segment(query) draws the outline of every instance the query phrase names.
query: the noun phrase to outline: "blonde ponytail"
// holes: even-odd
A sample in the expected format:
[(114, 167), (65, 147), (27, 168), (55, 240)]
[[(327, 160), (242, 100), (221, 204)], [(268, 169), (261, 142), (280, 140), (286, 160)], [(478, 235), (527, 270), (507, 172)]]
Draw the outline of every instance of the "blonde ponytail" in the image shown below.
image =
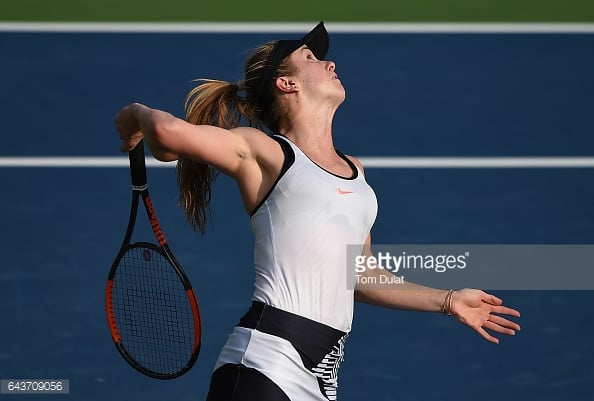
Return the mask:
[[(273, 47), (276, 42), (270, 42), (258, 48), (246, 62), (244, 79), (238, 83), (233, 83), (217, 80), (201, 79), (199, 85), (190, 91), (185, 100), (185, 112), (187, 122), (198, 125), (212, 125), (227, 129), (238, 127), (242, 123), (262, 129), (266, 127), (273, 132), (278, 131), (278, 122), (283, 116), (283, 111), (274, 95), (272, 104), (265, 111), (259, 108), (257, 83), (265, 68), (267, 59)], [(195, 231), (205, 232), (211, 197), (211, 187), (219, 172), (211, 166), (191, 160), (179, 159), (177, 166), (177, 176), (179, 187), (179, 201), (184, 210), (187, 220)], [(290, 66), (283, 61), (276, 72), (276, 76), (285, 75), (290, 72)], [(267, 90), (273, 90), (272, 86)]]
[[(196, 125), (213, 125), (228, 129), (238, 127), (243, 116), (251, 126), (256, 124), (249, 107), (238, 94), (239, 88), (237, 84), (223, 81), (211, 80), (200, 80), (201, 84), (190, 91), (185, 100), (185, 112), (187, 121)], [(179, 188), (179, 199), (180, 205), (184, 210), (187, 219), (194, 230), (204, 233), (206, 229), (206, 223), (209, 216), (209, 206), (211, 198), (211, 187), (218, 174), (217, 170), (206, 164), (187, 159), (179, 159), (177, 166), (177, 177)]]

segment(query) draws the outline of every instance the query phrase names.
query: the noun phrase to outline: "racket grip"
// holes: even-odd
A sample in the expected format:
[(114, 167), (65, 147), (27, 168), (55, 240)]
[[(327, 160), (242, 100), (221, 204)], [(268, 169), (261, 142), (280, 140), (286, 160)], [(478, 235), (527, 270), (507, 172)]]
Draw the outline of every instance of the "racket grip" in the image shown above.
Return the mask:
[(147, 185), (147, 177), (145, 161), (144, 144), (143, 140), (141, 140), (134, 149), (132, 149), (129, 153), (130, 166), (132, 183), (133, 187), (142, 187)]

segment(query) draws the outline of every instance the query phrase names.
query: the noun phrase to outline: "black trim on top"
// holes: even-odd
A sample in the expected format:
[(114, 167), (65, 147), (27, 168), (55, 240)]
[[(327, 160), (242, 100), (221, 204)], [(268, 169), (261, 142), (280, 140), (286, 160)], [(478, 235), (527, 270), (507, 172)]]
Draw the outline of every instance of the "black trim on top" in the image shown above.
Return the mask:
[(329, 173), (341, 178), (346, 179), (353, 180), (357, 178), (359, 173), (359, 171), (355, 164), (344, 154), (339, 150), (335, 148), (336, 153), (347, 163), (353, 172), (352, 176), (348, 178), (337, 175), (330, 172)]
[(263, 198), (250, 214), (251, 218), (265, 202), (269, 197), (279, 181), (293, 164), (294, 164), (295, 160), (295, 156), (294, 152), (289, 143), (282, 139), (277, 136), (271, 136), (274, 140), (278, 142), (283, 152), (284, 156), (284, 161), (278, 176), (269, 190)]
[(352, 170), (352, 175), (349, 177), (342, 176), (334, 173), (328, 170), (321, 166), (310, 158), (303, 150), (287, 137), (282, 134), (277, 134), (284, 138), (298, 148), (303, 155), (312, 163), (317, 167), (323, 171), (335, 177), (345, 180), (354, 180), (358, 178), (359, 172), (358, 168), (355, 165), (349, 158), (337, 149), (335, 147), (334, 149), (338, 156), (343, 159)]

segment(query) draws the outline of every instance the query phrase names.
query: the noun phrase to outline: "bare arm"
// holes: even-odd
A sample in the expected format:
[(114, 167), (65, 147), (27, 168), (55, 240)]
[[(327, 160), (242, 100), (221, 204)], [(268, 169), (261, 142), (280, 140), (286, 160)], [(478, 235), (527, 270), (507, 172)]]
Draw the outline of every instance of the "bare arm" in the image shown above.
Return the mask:
[(259, 131), (247, 128), (240, 128), (233, 130), (227, 130), (212, 126), (203, 125), (199, 126), (191, 124), (164, 111), (150, 108), (142, 104), (134, 103), (123, 108), (116, 117), (116, 127), (122, 140), (121, 151), (129, 151), (143, 138), (150, 148), (154, 157), (162, 161), (170, 161), (184, 158), (196, 160), (213, 166), (232, 176), (239, 170), (242, 161), (255, 158), (245, 137), (245, 130)]
[[(447, 291), (427, 287), (404, 281), (402, 284), (394, 284), (393, 288), (385, 289), (385, 285), (380, 289), (372, 287), (368, 285), (358, 285), (355, 289), (355, 300), (358, 302), (366, 303), (389, 308), (423, 311), (437, 312), (441, 310)], [(367, 278), (375, 278), (366, 282), (387, 282), (391, 280), (380, 281), (380, 276), (385, 276), (390, 278), (391, 274), (379, 269), (367, 269), (361, 274)], [(362, 253), (363, 256), (372, 256), (371, 243), (371, 236), (367, 236)], [(358, 166), (359, 170), (363, 172), (364, 168), (360, 161), (354, 157), (348, 156), (351, 161)]]
[[(448, 291), (419, 285), (405, 281), (400, 283), (384, 284), (379, 288), (363, 284), (357, 285), (355, 289), (355, 300), (361, 302), (388, 308), (433, 312), (440, 312), (445, 309), (462, 323), (470, 327), (488, 341), (499, 344), (499, 339), (490, 334), (486, 329), (502, 334), (513, 335), (520, 330), (520, 326), (516, 323), (499, 315), (506, 315), (514, 317), (521, 316), (518, 311), (503, 305), (503, 301), (495, 296), (476, 289), (466, 289), (452, 292), (451, 302), (447, 302), (446, 298)], [(391, 277), (392, 273), (377, 269), (367, 269), (363, 274), (368, 277), (375, 277), (375, 282), (389, 282), (389, 280), (380, 281), (380, 276), (384, 275)], [(371, 240), (369, 236), (363, 250), (363, 256), (371, 256)]]
[[(361, 284), (356, 286), (355, 291), (355, 300), (361, 302), (388, 308), (429, 312), (440, 312), (444, 302), (447, 291), (424, 286), (405, 281), (401, 283), (395, 283), (392, 285), (382, 284), (380, 289), (376, 286)], [(373, 277), (373, 280), (368, 280), (365, 282), (390, 282), (390, 280), (380, 280), (380, 276), (392, 277), (391, 273), (378, 269), (367, 269), (361, 274), (368, 278)], [(362, 254), (365, 256), (372, 256), (371, 243), (371, 236), (367, 237)]]
[(278, 143), (261, 131), (253, 128), (241, 127), (229, 130), (207, 125), (193, 125), (164, 111), (150, 108), (141, 104), (135, 103), (123, 108), (116, 116), (115, 123), (121, 139), (121, 151), (128, 151), (133, 148), (144, 138), (155, 158), (162, 161), (185, 159), (195, 160), (212, 166), (235, 179), (240, 189), (246, 211), (251, 212), (271, 187), (282, 166), (284, 155)]
[[(503, 301), (495, 296), (476, 289), (465, 289), (453, 292), (451, 296), (451, 302), (447, 301), (448, 290), (437, 289), (420, 285), (406, 281), (394, 282), (394, 280), (381, 280), (381, 276), (394, 279), (392, 273), (382, 269), (366, 269), (360, 274), (372, 280), (358, 280), (355, 289), (355, 301), (393, 309), (398, 309), (431, 312), (441, 312), (445, 310), (453, 315), (462, 323), (470, 327), (487, 340), (494, 343), (499, 343), (498, 339), (487, 332), (486, 329), (502, 334), (513, 335), (521, 328), (518, 324), (499, 315), (506, 315), (519, 318), (520, 312), (503, 305)], [(372, 256), (371, 241), (371, 236), (367, 237), (362, 252), (362, 256)], [(359, 161), (351, 157), (352, 161), (363, 171), (363, 167)], [(359, 283), (372, 283), (392, 283), (378, 286)]]

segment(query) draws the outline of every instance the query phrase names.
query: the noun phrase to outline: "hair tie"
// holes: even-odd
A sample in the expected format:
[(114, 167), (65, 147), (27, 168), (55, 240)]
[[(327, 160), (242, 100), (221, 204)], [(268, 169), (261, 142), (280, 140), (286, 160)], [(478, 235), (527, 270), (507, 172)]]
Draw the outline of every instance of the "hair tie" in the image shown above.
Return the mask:
[(247, 86), (244, 79), (241, 79), (235, 83), (236, 86), (238, 91), (242, 91), (247, 90)]

